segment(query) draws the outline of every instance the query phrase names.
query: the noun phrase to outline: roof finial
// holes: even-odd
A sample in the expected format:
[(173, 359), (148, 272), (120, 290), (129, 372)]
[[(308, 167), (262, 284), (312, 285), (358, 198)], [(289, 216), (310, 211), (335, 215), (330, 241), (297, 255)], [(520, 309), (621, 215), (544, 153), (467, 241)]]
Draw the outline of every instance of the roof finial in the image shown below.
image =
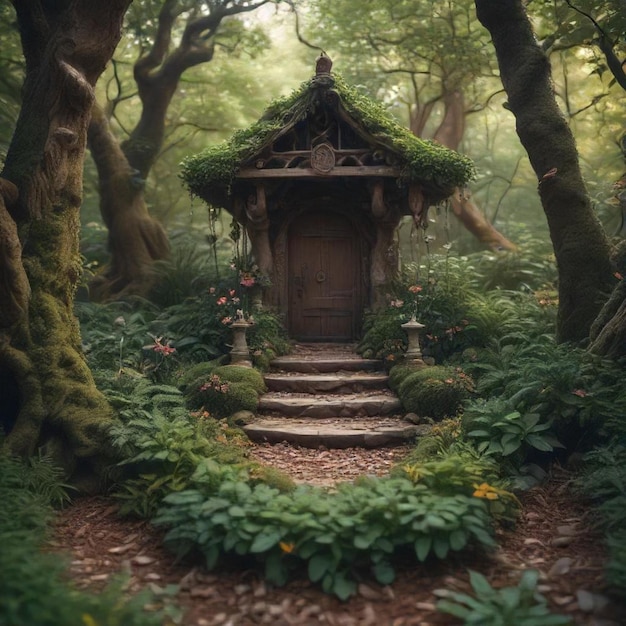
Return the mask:
[(323, 50), (316, 62), (316, 76), (329, 74), (332, 67), (332, 62), (330, 58), (326, 54)]

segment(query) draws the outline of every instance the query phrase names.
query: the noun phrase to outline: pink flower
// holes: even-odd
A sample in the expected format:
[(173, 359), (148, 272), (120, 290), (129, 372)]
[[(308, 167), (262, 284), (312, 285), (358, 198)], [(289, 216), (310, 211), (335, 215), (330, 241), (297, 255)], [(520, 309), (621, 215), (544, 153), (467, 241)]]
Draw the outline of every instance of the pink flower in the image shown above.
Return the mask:
[(576, 389), (572, 391), (572, 394), (576, 395), (579, 397), (585, 397), (589, 394), (587, 392), (581, 389)]
[(227, 299), (225, 296), (221, 296), (223, 297), (218, 298), (217, 303), (219, 306), (223, 305), (227, 303)]
[(169, 341), (165, 344), (162, 343), (162, 337), (157, 337), (159, 338), (155, 338), (155, 343), (151, 346), (152, 350), (160, 354), (162, 354), (166, 357), (176, 352), (175, 348), (171, 347)]
[(255, 280), (254, 277), (249, 274), (245, 273), (244, 272), (241, 276), (240, 284), (245, 287), (251, 287), (255, 284)]
[(232, 322), (232, 318), (229, 316), (225, 317), (221, 320), (221, 322), (222, 324), (227, 325), (231, 323)]
[(416, 294), (422, 291), (422, 286), (418, 285), (411, 285), (408, 289), (410, 293)]
[(232, 290), (229, 290), (229, 295), (232, 299), (235, 296), (236, 292), (234, 289), (230, 289)]

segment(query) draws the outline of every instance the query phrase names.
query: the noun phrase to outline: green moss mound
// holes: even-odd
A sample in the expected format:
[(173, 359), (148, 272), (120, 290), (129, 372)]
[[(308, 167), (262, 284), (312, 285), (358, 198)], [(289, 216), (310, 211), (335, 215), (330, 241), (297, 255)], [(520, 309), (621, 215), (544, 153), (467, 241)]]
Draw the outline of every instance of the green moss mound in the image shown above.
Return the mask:
[(431, 417), (437, 420), (456, 415), (460, 410), (464, 401), (469, 398), (471, 382), (463, 372), (454, 368), (442, 366), (434, 366), (414, 372), (405, 377), (398, 387), (397, 392), (405, 410), (423, 416)]
[(266, 392), (266, 386), (263, 377), (260, 372), (253, 368), (234, 365), (226, 365), (215, 368), (212, 373), (218, 376), (223, 380), (234, 383), (245, 383), (251, 387), (259, 394)]
[(177, 386), (181, 391), (185, 391), (190, 385), (194, 384), (197, 380), (202, 378), (207, 379), (212, 374), (214, 370), (222, 365), (224, 359), (222, 358), (212, 360), (195, 364), (185, 369), (182, 376), (178, 382)]
[(248, 411), (255, 412), (258, 406), (258, 394), (253, 387), (244, 382), (231, 382), (223, 381), (213, 374), (208, 380), (203, 377), (196, 380), (185, 392), (187, 409), (208, 411), (211, 416), (217, 418), (225, 418), (239, 411)]
[(388, 385), (392, 390), (397, 392), (403, 381), (410, 375), (416, 373), (425, 369), (423, 365), (419, 367), (414, 365), (408, 364), (400, 364), (393, 366), (389, 373)]

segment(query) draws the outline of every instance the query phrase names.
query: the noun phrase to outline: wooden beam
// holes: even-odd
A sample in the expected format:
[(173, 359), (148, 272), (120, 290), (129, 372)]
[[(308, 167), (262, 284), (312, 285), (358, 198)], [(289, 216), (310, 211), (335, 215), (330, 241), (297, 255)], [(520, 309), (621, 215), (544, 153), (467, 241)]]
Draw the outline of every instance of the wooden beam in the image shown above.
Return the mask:
[(339, 166), (326, 173), (321, 173), (311, 168), (283, 168), (267, 169), (245, 168), (240, 170), (236, 175), (236, 179), (282, 178), (289, 178), (293, 179), (302, 178), (322, 178), (345, 177), (389, 177), (400, 178), (400, 169), (390, 166)]

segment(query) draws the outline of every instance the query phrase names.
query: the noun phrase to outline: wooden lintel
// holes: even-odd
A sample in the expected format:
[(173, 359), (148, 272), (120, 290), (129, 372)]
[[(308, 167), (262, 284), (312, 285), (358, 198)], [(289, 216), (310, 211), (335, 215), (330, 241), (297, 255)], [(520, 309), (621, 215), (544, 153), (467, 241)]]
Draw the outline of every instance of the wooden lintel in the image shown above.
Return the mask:
[(264, 169), (248, 168), (242, 169), (236, 174), (236, 178), (241, 179), (278, 178), (321, 178), (344, 177), (392, 177), (396, 178), (400, 177), (400, 169), (390, 166), (339, 166), (326, 173), (321, 173), (311, 168), (284, 168)]

